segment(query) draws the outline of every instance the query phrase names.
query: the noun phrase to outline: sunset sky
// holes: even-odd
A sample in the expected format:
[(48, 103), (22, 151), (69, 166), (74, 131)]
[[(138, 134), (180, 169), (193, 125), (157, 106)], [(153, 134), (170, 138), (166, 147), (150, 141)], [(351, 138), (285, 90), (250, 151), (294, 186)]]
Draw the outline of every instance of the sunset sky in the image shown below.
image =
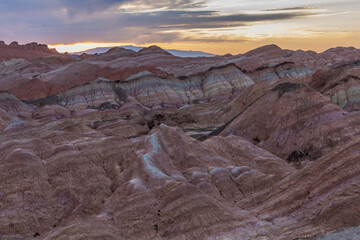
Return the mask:
[(0, 0), (0, 39), (8, 43), (15, 41), (22, 43), (33, 42), (46, 43), (59, 50), (72, 52), (100, 46), (133, 45), (147, 46), (155, 44), (167, 49), (196, 50), (219, 54), (231, 53), (235, 55), (266, 44), (276, 44), (283, 48), (322, 51), (332, 47), (341, 46), (352, 46), (360, 48), (360, 0), (354, 0), (240, 0), (172, 0), (20, 0)]

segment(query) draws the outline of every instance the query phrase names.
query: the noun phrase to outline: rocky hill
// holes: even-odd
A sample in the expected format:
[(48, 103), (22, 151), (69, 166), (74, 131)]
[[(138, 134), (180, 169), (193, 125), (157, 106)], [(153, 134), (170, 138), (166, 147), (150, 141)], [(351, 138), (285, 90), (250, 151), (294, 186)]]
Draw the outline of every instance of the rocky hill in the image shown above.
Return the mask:
[[(167, 49), (165, 50), (175, 56), (182, 57), (213, 57), (216, 55), (214, 54), (199, 51), (181, 50), (171, 49)], [(90, 49), (83, 51), (71, 53), (72, 56), (76, 58), (83, 54), (99, 54), (104, 53), (111, 49), (113, 47), (98, 47), (96, 48)], [(136, 51), (137, 52), (146, 47), (132, 46), (134, 45), (126, 45), (124, 46), (117, 46), (120, 48), (124, 48), (130, 50)]]
[(155, 46), (137, 52), (121, 48), (114, 48), (105, 53), (74, 59), (44, 50), (45, 55), (29, 58), (14, 53), (0, 64), (0, 239), (272, 239), (325, 239), (329, 237), (356, 235), (360, 224), (359, 208), (360, 182), (360, 93), (359, 89), (360, 69), (360, 50), (352, 48), (334, 48), (321, 53), (284, 50), (272, 44), (241, 55), (197, 58), (182, 58), (174, 56)]
[(4, 42), (0, 40), (0, 61), (4, 61), (13, 59), (14, 58), (31, 59), (48, 56), (57, 55), (62, 55), (59, 53), (54, 49), (49, 49), (47, 45), (43, 44), (39, 44), (34, 42), (23, 45), (18, 44), (17, 42), (13, 42), (8, 45)]

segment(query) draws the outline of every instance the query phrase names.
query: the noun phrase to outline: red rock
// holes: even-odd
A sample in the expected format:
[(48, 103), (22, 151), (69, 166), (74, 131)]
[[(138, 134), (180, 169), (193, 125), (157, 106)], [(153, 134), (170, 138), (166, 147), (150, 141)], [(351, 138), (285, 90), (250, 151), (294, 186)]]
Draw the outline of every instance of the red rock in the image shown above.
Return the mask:
[(138, 54), (141, 55), (155, 54), (168, 55), (172, 56), (172, 54), (164, 50), (157, 46), (154, 45), (140, 50), (139, 50)]
[[(358, 134), (357, 115), (347, 116), (345, 111), (333, 104), (323, 95), (303, 85), (297, 83), (283, 82), (269, 88), (262, 88), (263, 90), (254, 101), (248, 101), (243, 105), (235, 110), (226, 124), (226, 128), (222, 131), (222, 135), (234, 134), (244, 137), (275, 154), (289, 161), (314, 160), (328, 152), (332, 148), (349, 140)], [(243, 94), (252, 94), (252, 91), (244, 91)], [(245, 97), (240, 95), (236, 101), (239, 101)]]
[(272, 44), (273, 45), (268, 45), (257, 48), (253, 50), (251, 50), (244, 54), (246, 56), (250, 56), (266, 54), (282, 51), (282, 50), (279, 46)]
[(82, 54), (76, 59), (81, 60), (88, 59), (94, 57), (93, 55), (85, 53)]
[(128, 57), (134, 57), (139, 55), (134, 51), (132, 50), (119, 47), (114, 47), (116, 48), (112, 48), (108, 50), (105, 54), (107, 55), (112, 54), (117, 54), (121, 56)]
[[(360, 226), (359, 209), (359, 160), (360, 145), (358, 89), (360, 51), (353, 48), (336, 48), (320, 53), (283, 50), (276, 46), (266, 46), (242, 55), (207, 58), (181, 58), (173, 56), (156, 47), (150, 47), (138, 53), (118, 48), (97, 56), (76, 60), (60, 55), (29, 59), (14, 59), (0, 63), (0, 156), (0, 238), (39, 239), (286, 239), (309, 238), (324, 232), (336, 237), (332, 232), (347, 233), (350, 226)], [(22, 46), (14, 43), (9, 46), (0, 42), (0, 48), (12, 48), (35, 52), (47, 52), (46, 46), (33, 43)]]
[(46, 46), (48, 45), (34, 43), (30, 43), (25, 45), (19, 45), (18, 42), (13, 42), (8, 45), (7, 45), (2, 41), (1, 40), (0, 47), (1, 50), (0, 55), (0, 61), (10, 60), (14, 58), (32, 59), (46, 56), (57, 55), (61, 55), (54, 49), (50, 49)]
[(313, 87), (326, 96), (334, 103), (348, 111), (356, 111), (360, 109), (359, 88), (360, 73), (359, 61), (343, 63), (338, 66), (334, 66), (333, 68), (319, 70), (314, 73), (312, 77), (309, 81), (309, 85)]

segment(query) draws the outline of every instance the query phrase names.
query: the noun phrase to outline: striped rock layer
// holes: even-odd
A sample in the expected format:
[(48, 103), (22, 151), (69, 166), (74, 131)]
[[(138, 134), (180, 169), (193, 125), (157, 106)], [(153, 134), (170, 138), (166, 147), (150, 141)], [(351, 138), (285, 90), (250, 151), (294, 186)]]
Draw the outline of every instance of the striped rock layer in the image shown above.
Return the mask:
[(0, 239), (191, 239), (239, 239), (243, 240), (276, 239), (318, 239), (347, 238), (358, 235), (360, 201), (360, 161), (359, 75), (360, 50), (349, 48), (336, 48), (321, 53), (284, 50), (271, 44), (241, 55), (191, 59), (175, 57), (154, 46), (137, 53), (116, 48), (104, 54), (84, 56), (76, 60), (60, 56), (43, 57), (35, 59), (12, 59), (0, 63), (0, 196)]

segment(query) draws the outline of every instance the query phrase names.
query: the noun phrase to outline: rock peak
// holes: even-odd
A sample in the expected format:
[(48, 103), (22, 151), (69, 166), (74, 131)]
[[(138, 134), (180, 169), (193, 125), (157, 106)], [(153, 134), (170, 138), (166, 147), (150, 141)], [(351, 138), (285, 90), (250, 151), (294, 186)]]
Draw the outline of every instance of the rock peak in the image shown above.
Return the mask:
[(173, 54), (171, 54), (165, 50), (155, 45), (151, 45), (153, 46), (150, 46), (146, 48), (142, 49), (138, 52), (140, 55), (155, 54), (171, 55)]
[(101, 54), (96, 58), (99, 60), (108, 61), (113, 60), (118, 58), (129, 57), (134, 57), (138, 56), (138, 53), (132, 50), (121, 47), (115, 47), (108, 50), (108, 51), (102, 54)]
[(136, 55), (136, 52), (132, 50), (121, 47), (115, 47), (110, 49), (104, 54), (107, 54), (132, 54), (130, 53), (134, 54), (135, 53)]
[(260, 54), (272, 52), (277, 51), (281, 51), (282, 49), (278, 46), (274, 44), (270, 44), (272, 45), (267, 45), (251, 50), (244, 54), (247, 56), (259, 55)]

